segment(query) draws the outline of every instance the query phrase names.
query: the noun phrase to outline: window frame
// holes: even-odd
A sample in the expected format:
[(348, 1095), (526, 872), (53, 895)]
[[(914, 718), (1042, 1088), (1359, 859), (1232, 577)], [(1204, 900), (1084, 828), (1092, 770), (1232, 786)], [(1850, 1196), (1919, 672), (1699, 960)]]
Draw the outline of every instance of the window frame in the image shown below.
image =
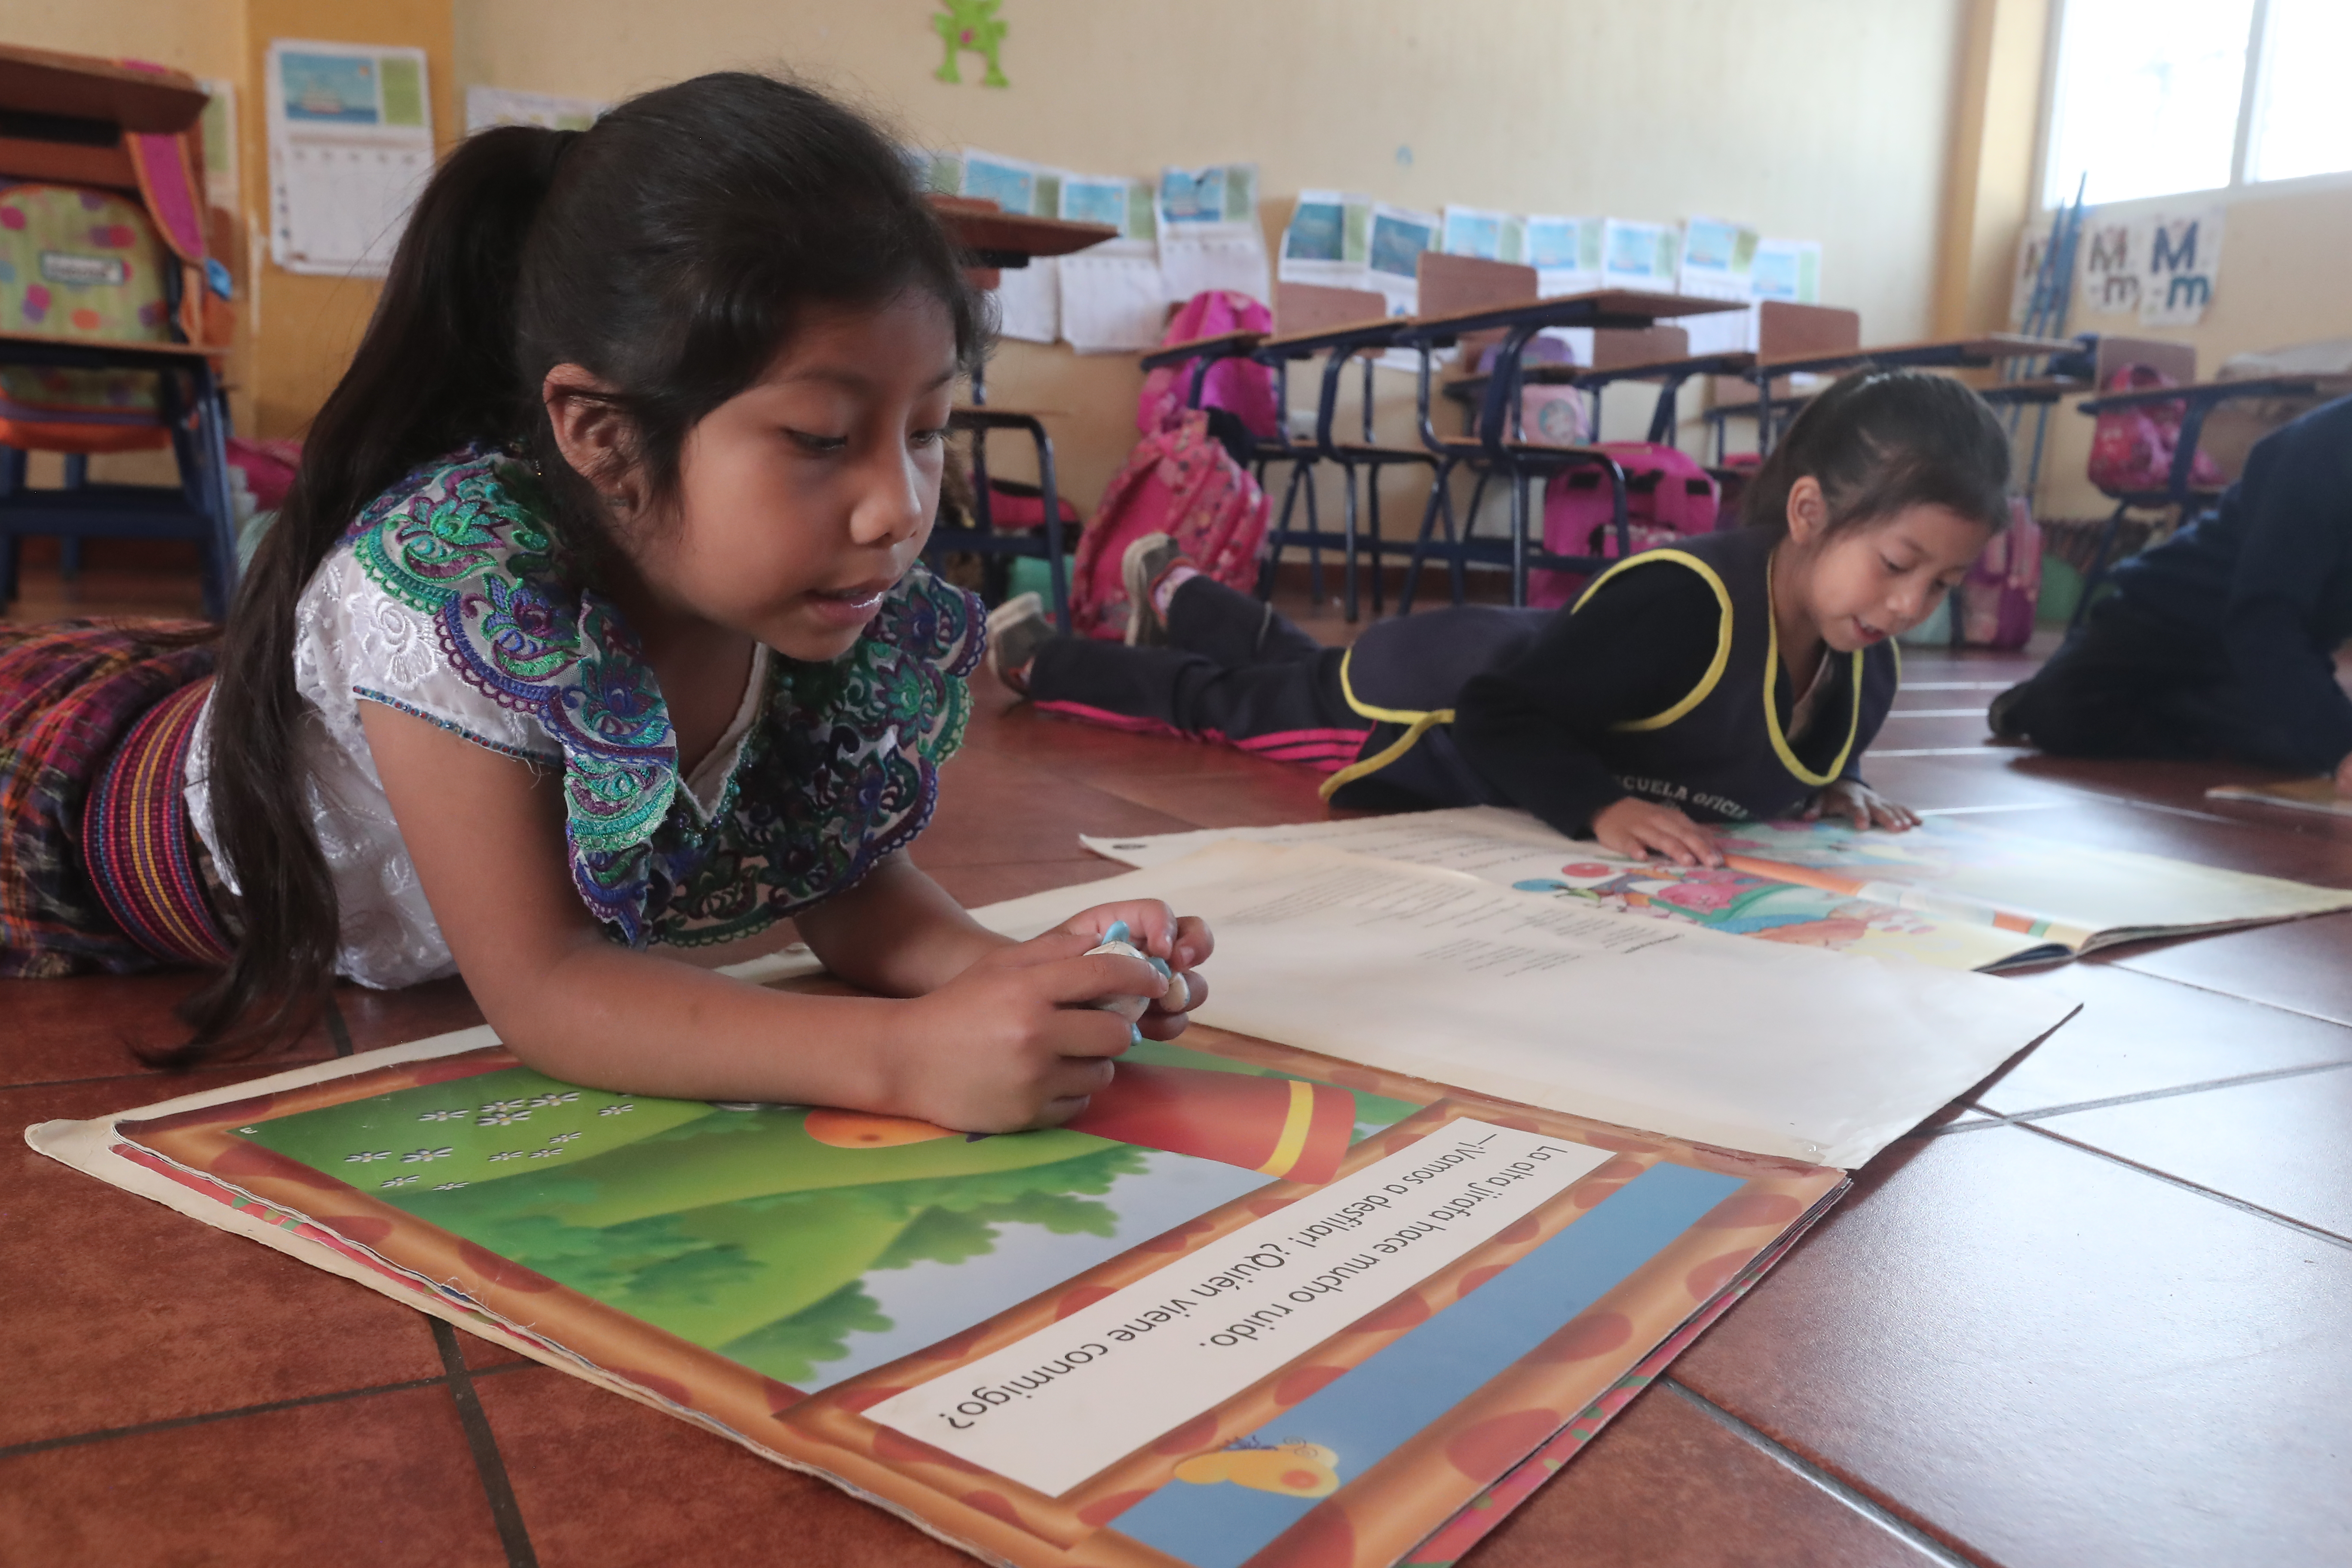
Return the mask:
[[(2230, 163), (2231, 178), (2225, 185), (2197, 188), (2091, 205), (2103, 211), (2128, 216), (2194, 201), (2232, 203), (2242, 199), (2288, 196), (2352, 188), (2352, 169), (2265, 180), (2250, 178), (2248, 164), (2253, 150), (2254, 118), (2268, 83), (2270, 0), (2252, 0), (2246, 60)], [(2061, 174), (2051, 166), (2055, 150), (2062, 41), (2070, 0), (2053, 0), (2049, 9), (2043, 53), (2040, 115), (2034, 147), (2037, 194), (2035, 211), (2045, 215), (2073, 204), (2073, 190), (2060, 192), (2053, 188)]]

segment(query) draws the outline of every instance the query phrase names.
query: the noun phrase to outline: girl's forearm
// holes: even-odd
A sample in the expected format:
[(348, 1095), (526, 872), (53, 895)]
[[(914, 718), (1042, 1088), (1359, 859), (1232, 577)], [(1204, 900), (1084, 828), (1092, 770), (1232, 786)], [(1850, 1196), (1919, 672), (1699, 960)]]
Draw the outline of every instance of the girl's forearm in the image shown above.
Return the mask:
[(1010, 940), (979, 926), (943, 889), (901, 854), (887, 858), (852, 889), (801, 914), (797, 922), (803, 937), (833, 974), (879, 995), (907, 997), (928, 994), (962, 973), (989, 952), (1010, 944)]
[(889, 1013), (911, 1004), (876, 998), (805, 994), (769, 990), (667, 959), (593, 941), (583, 942), (533, 976), (510, 976), (481, 1003), (502, 1040), (530, 1066), (567, 1082), (667, 1098), (824, 1104), (856, 1109), (885, 1109), (894, 1098), (888, 1044), (896, 1021)]

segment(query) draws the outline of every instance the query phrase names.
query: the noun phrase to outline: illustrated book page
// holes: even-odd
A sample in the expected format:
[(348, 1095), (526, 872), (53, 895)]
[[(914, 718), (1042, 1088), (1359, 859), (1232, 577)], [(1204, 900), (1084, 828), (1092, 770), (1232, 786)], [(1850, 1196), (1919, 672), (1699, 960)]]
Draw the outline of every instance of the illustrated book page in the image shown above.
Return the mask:
[(1450, 1563), (1563, 1462), (1845, 1189), (1841, 1171), (1653, 1137), (1196, 1026), (1183, 1044), (1139, 1047), (1078, 1121), (1050, 1131), (982, 1138), (890, 1118), (788, 1106), (671, 1100), (579, 1088), (532, 1072), (479, 1028), (101, 1119), (29, 1129), (33, 1147), (97, 1176), (315, 1264), (841, 1486), (986, 1559), (1026, 1565)]
[[(1509, 1100), (1773, 1157), (1853, 1168), (2063, 1021), (2074, 1005), (2050, 992), (1913, 963), (1739, 940), (1706, 930), (1567, 903), (1453, 871), (1328, 849), (1228, 841), (1083, 889), (1088, 901), (1156, 898), (1206, 920), (1218, 940), (1210, 994), (1196, 1016), (1220, 1027)], [(1067, 889), (973, 910), (981, 921), (1013, 936), (1034, 935), (1069, 915)]]

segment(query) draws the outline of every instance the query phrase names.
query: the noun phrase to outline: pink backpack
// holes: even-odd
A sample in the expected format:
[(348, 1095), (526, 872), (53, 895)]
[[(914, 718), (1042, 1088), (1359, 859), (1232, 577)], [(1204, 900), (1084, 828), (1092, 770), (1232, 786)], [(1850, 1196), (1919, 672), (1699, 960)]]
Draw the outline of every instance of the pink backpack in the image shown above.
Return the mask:
[(2011, 498), (2010, 527), (1990, 543), (1955, 594), (1963, 639), (1967, 645), (2001, 649), (2023, 647), (2033, 631), (2041, 584), (2042, 552), (2042, 532), (2024, 498)]
[[(1628, 535), (1635, 553), (1715, 530), (1720, 500), (1717, 481), (1693, 459), (1674, 447), (1644, 442), (1606, 442), (1598, 447), (1614, 458), (1626, 474)], [(1556, 474), (1546, 487), (1543, 546), (1549, 552), (1615, 559), (1619, 550), (1613, 522), (1612, 487), (1605, 471), (1596, 468), (1579, 468)], [(1586, 581), (1581, 574), (1538, 569), (1529, 573), (1528, 603), (1531, 607), (1555, 608), (1569, 603)]]
[[(1212, 364), (1202, 383), (1202, 408), (1224, 408), (1241, 419), (1254, 436), (1269, 440), (1281, 435), (1280, 411), (1276, 408), (1273, 369), (1244, 358), (1227, 358)], [(1273, 318), (1265, 304), (1232, 290), (1206, 290), (1193, 296), (1176, 313), (1162, 336), (1163, 346), (1238, 331), (1271, 332)], [(1137, 427), (1147, 436), (1167, 429), (1185, 412), (1194, 364), (1188, 363), (1148, 372), (1139, 403)]]
[[(1570, 447), (1587, 444), (1593, 435), (1588, 407), (1582, 394), (1571, 386), (1525, 382), (1520, 388), (1520, 429), (1528, 444)], [(1528, 341), (1521, 364), (1573, 364), (1573, 355), (1567, 344), (1556, 339), (1540, 336)], [(1478, 357), (1477, 373), (1491, 374), (1501, 349), (1499, 342), (1488, 346)]]
[(1187, 410), (1168, 428), (1146, 435), (1108, 487), (1078, 544), (1070, 586), (1073, 626), (1077, 634), (1112, 641), (1123, 637), (1130, 612), (1121, 578), (1122, 558), (1133, 540), (1152, 532), (1169, 532), (1200, 572), (1244, 593), (1254, 586), (1271, 510), (1262, 488), (1211, 433), (1205, 410)]
[[(2097, 414), (2086, 476), (2096, 488), (2112, 496), (2168, 489), (2185, 406), (2174, 400), (2111, 410)], [(2106, 391), (2137, 390), (2178, 384), (2164, 373), (2149, 365), (2137, 363), (2118, 367), (2106, 382)], [(2195, 489), (2219, 489), (2224, 480), (2211, 459), (2200, 450), (2193, 458), (2189, 481)]]

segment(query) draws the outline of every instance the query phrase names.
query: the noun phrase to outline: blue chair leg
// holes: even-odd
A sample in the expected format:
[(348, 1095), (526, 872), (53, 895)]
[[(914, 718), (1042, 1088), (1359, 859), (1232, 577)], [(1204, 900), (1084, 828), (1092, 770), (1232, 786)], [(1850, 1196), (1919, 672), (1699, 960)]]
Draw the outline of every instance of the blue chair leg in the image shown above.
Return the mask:
[[(80, 536), (68, 534), (58, 539), (60, 578), (68, 583), (78, 580), (84, 565), (83, 541)], [(88, 483), (89, 457), (85, 454), (75, 453), (64, 455), (62, 488), (71, 490), (82, 489)]]
[(12, 531), (0, 524), (0, 612), (16, 599), (20, 549), (19, 537)]

